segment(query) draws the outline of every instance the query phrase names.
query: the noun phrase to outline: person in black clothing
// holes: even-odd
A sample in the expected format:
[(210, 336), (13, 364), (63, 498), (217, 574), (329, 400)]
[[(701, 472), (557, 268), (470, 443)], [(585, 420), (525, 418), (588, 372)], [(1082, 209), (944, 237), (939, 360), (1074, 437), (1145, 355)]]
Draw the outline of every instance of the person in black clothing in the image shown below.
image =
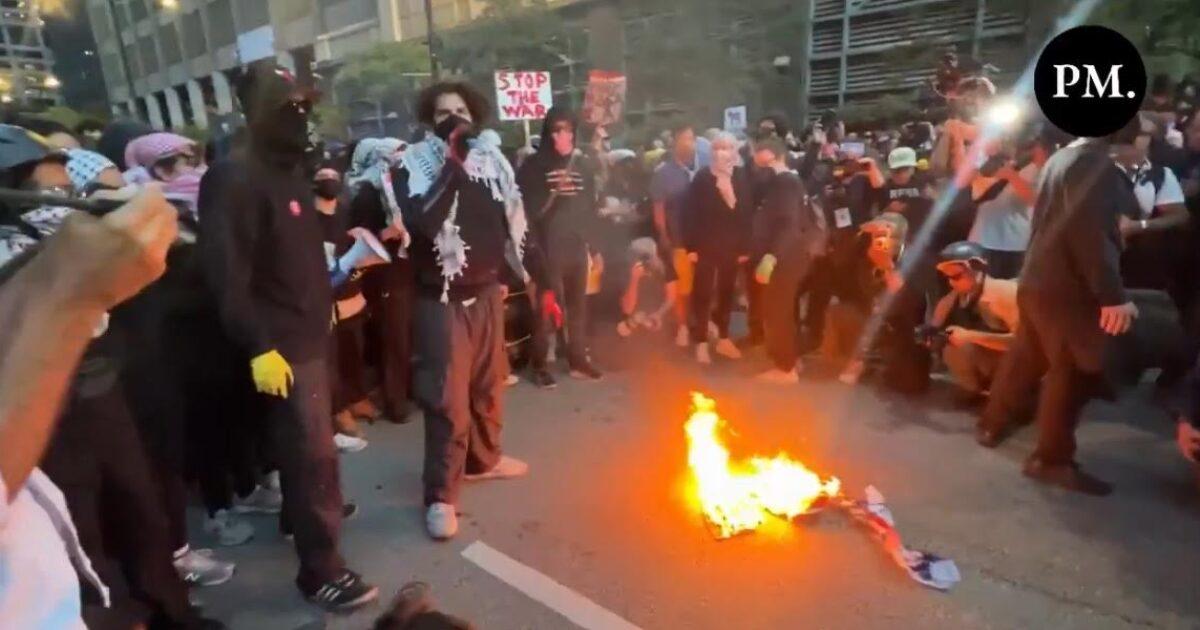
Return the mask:
[(729, 326), (738, 271), (749, 259), (753, 194), (744, 169), (736, 168), (736, 140), (731, 134), (723, 133), (714, 138), (711, 168), (697, 172), (689, 191), (689, 214), (684, 225), (685, 243), (689, 257), (695, 264), (695, 281), (692, 298), (691, 337), (697, 362), (711, 364), (708, 341), (710, 320), (715, 323), (719, 337), (714, 351), (728, 359), (741, 359), (741, 353), (729, 337)]
[(527, 475), (528, 464), (501, 453), (500, 434), (503, 422), (502, 396), (508, 368), (504, 345), (504, 281), (513, 274), (523, 282), (528, 280), (521, 258), (527, 225), (520, 195), (511, 166), (500, 150), (498, 134), (479, 130), (490, 108), (484, 96), (462, 83), (439, 83), (425, 89), (418, 98), (418, 118), (435, 132), (422, 141), (409, 146), (401, 157), (402, 169), (395, 181), (406, 228), (413, 238), (409, 250), (417, 284), (414, 330), (416, 358), (415, 393), (425, 417), (424, 499), (427, 531), (435, 539), (448, 539), (457, 533), (456, 507), (463, 481), (509, 478)]
[[(601, 376), (588, 357), (586, 337), (588, 261), (589, 239), (599, 227), (596, 206), (595, 180), (588, 160), (576, 151), (575, 140), (578, 124), (573, 114), (563, 107), (552, 107), (545, 117), (538, 151), (524, 162), (516, 175), (536, 245), (529, 250), (530, 255), (541, 255), (548, 286), (538, 286), (539, 295), (547, 292), (553, 297), (561, 296), (565, 303), (566, 357), (573, 377), (597, 381)], [(533, 382), (540, 387), (554, 387), (554, 379), (546, 370), (551, 331), (545, 324), (549, 319), (544, 311), (536, 320), (532, 361)]]
[[(69, 391), (60, 414), (60, 422), (41, 461), (41, 468), (61, 491), (77, 528), (80, 545), (91, 559), (100, 578), (110, 588), (112, 607), (104, 606), (101, 594), (93, 589), (83, 591), (84, 618), (94, 626), (146, 624), (150, 628), (211, 627), (190, 607), (186, 585), (172, 565), (172, 531), (157, 480), (122, 386), (124, 356), (128, 340), (106, 315), (96, 328), (84, 354), (72, 373)], [(6, 148), (0, 159), (0, 186), (38, 191), (69, 190), (74, 186), (67, 170), (67, 154), (52, 150), (40, 138), (19, 127), (0, 124), (0, 141)], [(0, 263), (7, 263), (37, 247), (58, 231), (72, 212), (63, 207), (39, 206), (26, 208), (6, 207), (0, 215)]]
[(1121, 285), (1118, 216), (1132, 212), (1136, 202), (1122, 174), (1109, 158), (1111, 144), (1132, 144), (1140, 127), (1136, 117), (1113, 137), (1081, 139), (1054, 154), (1045, 165), (1033, 216), (1032, 235), (1017, 295), (1020, 324), (1008, 360), (1000, 368), (976, 438), (986, 447), (998, 444), (1009, 425), (1010, 417), (1042, 380), (1036, 414), (1039, 436), (1037, 448), (1024, 465), (1024, 475), (1038, 481), (1093, 495), (1110, 494), (1112, 486), (1080, 470), (1075, 460), (1075, 428), (1086, 401), (1106, 391), (1102, 371), (1112, 338), (1127, 332), (1139, 313)]
[[(415, 292), (412, 265), (404, 251), (408, 237), (399, 216), (400, 208), (392, 178), (400, 176), (396, 172), (398, 157), (405, 145), (399, 140), (391, 138), (368, 138), (360, 141), (355, 148), (346, 180), (350, 189), (350, 225), (366, 228), (377, 234), (387, 247), (392, 258), (390, 263), (363, 270), (362, 291), (371, 313), (363, 332), (368, 347), (375, 347), (385, 414), (393, 423), (409, 422), (413, 355), (412, 321)], [(375, 415), (372, 408), (360, 403), (353, 411), (355, 415), (369, 418)]]
[(770, 169), (771, 180), (764, 186), (762, 204), (755, 216), (752, 255), (758, 262), (755, 269), (755, 282), (763, 287), (763, 325), (767, 351), (773, 363), (773, 369), (760, 375), (761, 379), (774, 382), (791, 383), (798, 381), (799, 359), (799, 321), (797, 303), (814, 258), (824, 250), (824, 219), (813, 210), (800, 177), (786, 166), (787, 148), (779, 137), (768, 137), (755, 143), (755, 162)]
[(313, 205), (311, 182), (301, 168), (307, 144), (307, 124), (312, 102), (285, 69), (255, 65), (238, 86), (238, 96), (247, 115), (250, 143), (245, 153), (215, 162), (202, 180), (198, 207), (202, 230), (198, 243), (205, 275), (216, 296), (221, 317), (229, 334), (251, 357), (251, 371), (257, 390), (267, 395), (270, 442), (281, 476), (284, 518), (293, 530), (301, 567), (295, 583), (310, 601), (333, 611), (357, 608), (375, 599), (379, 592), (346, 567), (337, 547), (343, 507), (330, 417), (330, 387), (325, 359), (333, 305), (329, 273), (324, 259), (320, 223)]

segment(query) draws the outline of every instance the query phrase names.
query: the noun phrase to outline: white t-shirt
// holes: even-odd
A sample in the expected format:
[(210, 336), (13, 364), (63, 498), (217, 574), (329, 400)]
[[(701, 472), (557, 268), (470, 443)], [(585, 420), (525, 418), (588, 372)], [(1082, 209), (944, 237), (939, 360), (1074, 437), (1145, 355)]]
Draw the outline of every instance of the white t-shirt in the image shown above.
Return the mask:
[[(1006, 185), (1002, 191), (993, 199), (978, 204), (977, 214), (968, 239), (990, 250), (1013, 252), (1026, 251), (1030, 239), (1032, 207), (1015, 194), (1011, 185)], [(1019, 171), (1020, 176), (1036, 191), (1041, 168), (1031, 162)]]
[(80, 587), (73, 560), (84, 577), (96, 585), (107, 605), (108, 592), (95, 573), (89, 561), (82, 551), (62, 493), (44, 473), (35, 468), (11, 504), (4, 481), (0, 477), (0, 628), (35, 628), (41, 630), (75, 629), (86, 630), (81, 615)]
[(1185, 200), (1181, 186), (1177, 178), (1170, 168), (1163, 168), (1164, 175), (1161, 187), (1156, 190), (1150, 176), (1151, 168), (1150, 162), (1146, 162), (1136, 171), (1132, 173), (1126, 172), (1134, 183), (1133, 191), (1138, 203), (1143, 220), (1151, 217), (1155, 207), (1171, 204), (1184, 204)]

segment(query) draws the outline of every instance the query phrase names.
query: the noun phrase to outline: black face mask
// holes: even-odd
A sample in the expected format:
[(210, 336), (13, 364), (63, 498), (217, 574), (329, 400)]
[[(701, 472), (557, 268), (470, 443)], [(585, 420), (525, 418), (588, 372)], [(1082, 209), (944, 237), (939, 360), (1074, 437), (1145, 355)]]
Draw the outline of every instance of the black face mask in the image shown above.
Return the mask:
[(451, 115), (435, 126), (434, 133), (444, 141), (448, 141), (450, 136), (454, 130), (460, 126), (465, 126), (470, 127), (471, 123), (462, 117), (455, 115)]
[(334, 180), (322, 180), (314, 183), (314, 194), (319, 197), (328, 200), (334, 200), (339, 197), (343, 189), (342, 181)]
[(300, 156), (304, 154), (308, 147), (308, 120), (307, 107), (303, 113), (295, 104), (287, 103), (254, 122), (252, 131), (258, 140), (272, 151)]

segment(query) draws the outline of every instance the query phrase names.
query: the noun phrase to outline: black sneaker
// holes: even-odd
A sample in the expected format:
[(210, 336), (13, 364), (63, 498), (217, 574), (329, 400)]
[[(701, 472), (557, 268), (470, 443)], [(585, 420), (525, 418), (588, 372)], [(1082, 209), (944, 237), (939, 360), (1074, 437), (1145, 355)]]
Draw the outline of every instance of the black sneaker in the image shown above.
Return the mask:
[(535, 386), (541, 389), (553, 389), (557, 387), (557, 383), (553, 376), (545, 369), (541, 369), (532, 371), (531, 381)]
[(602, 373), (597, 370), (594, 365), (589, 362), (571, 367), (570, 373), (571, 377), (581, 380), (601, 381), (603, 377)]
[(378, 595), (378, 588), (368, 584), (357, 574), (346, 569), (340, 577), (320, 587), (314, 592), (305, 594), (309, 601), (329, 611), (336, 612), (344, 612), (359, 608), (377, 599)]

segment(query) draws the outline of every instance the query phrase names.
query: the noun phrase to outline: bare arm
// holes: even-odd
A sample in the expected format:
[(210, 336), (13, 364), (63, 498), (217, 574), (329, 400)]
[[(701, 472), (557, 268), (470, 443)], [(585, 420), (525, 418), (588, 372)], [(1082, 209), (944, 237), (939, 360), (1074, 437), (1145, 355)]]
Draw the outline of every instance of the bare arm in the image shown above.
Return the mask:
[(660, 246), (669, 247), (673, 246), (669, 237), (667, 227), (666, 206), (664, 201), (653, 201), (653, 223), (659, 240)]
[(75, 369), (103, 313), (133, 295), (164, 272), (166, 251), (177, 233), (176, 214), (156, 186), (101, 220), (80, 214), (70, 217), (37, 256), (0, 288), (0, 471), (11, 502), (43, 455)]
[(991, 350), (1002, 352), (1007, 352), (1015, 338), (1015, 333), (997, 333), (978, 331), (971, 331), (970, 342)]

